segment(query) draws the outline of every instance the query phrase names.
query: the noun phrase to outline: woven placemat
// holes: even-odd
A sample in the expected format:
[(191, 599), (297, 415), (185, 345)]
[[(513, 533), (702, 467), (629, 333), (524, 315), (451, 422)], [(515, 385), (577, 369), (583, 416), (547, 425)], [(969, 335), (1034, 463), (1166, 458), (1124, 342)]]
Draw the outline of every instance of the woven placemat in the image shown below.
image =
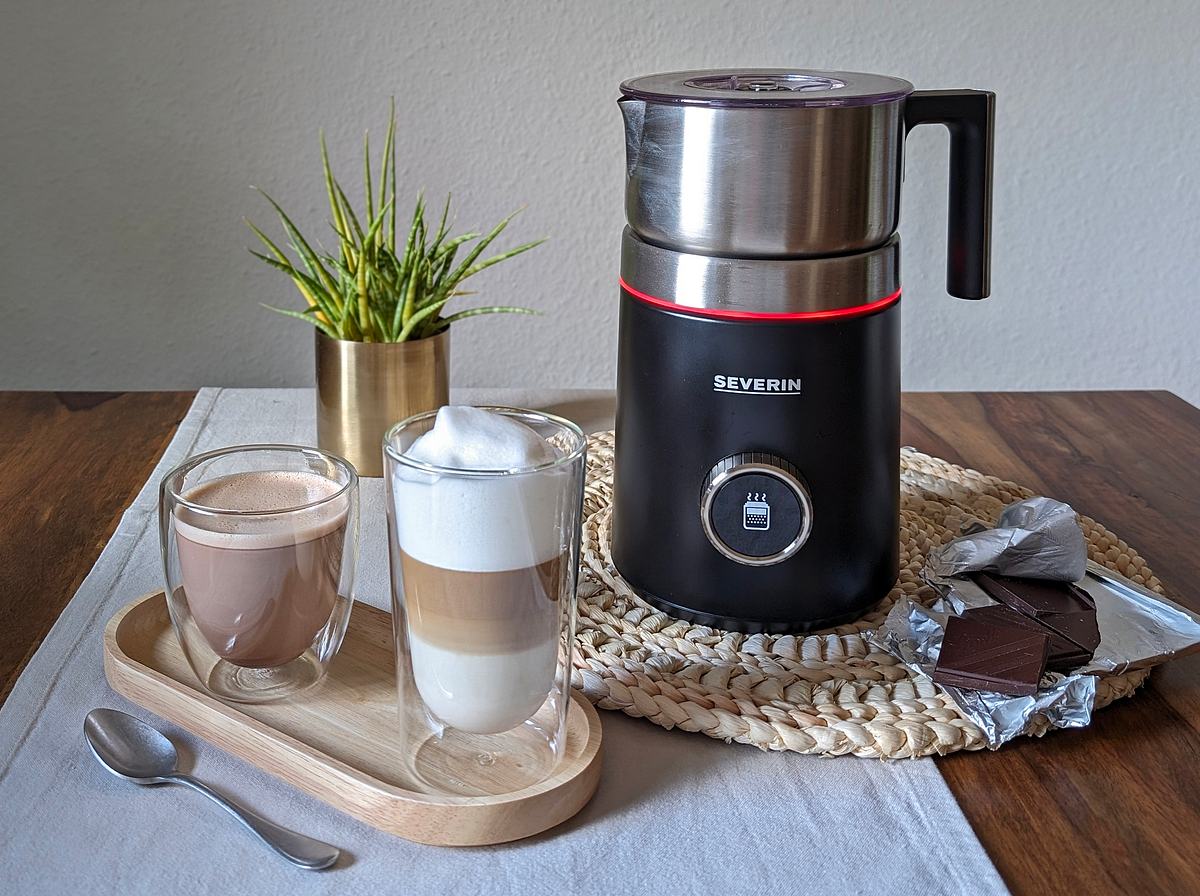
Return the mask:
[[(812, 754), (907, 758), (985, 748), (984, 736), (927, 677), (915, 675), (895, 658), (871, 646), (868, 639), (901, 593), (927, 604), (935, 595), (918, 577), (928, 551), (961, 533), (963, 524), (977, 519), (991, 526), (1005, 505), (1033, 495), (1027, 488), (908, 449), (901, 450), (900, 573), (896, 586), (873, 612), (852, 624), (804, 635), (784, 636), (728, 632), (672, 618), (641, 600), (618, 575), (608, 550), (612, 492), (613, 436), (610, 431), (590, 437), (573, 682), (596, 706), (647, 719), (667, 729), (678, 728), (762, 748)], [(1136, 552), (1094, 520), (1079, 516), (1092, 559), (1161, 594), (1162, 587)], [(1140, 671), (1097, 676), (1096, 709), (1133, 693), (1150, 672)]]

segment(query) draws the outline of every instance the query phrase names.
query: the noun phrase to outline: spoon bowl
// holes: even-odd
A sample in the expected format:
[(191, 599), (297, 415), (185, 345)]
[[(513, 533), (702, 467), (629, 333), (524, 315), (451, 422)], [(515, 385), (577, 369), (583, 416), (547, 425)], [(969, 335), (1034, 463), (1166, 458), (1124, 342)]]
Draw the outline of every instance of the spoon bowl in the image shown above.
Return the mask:
[(117, 776), (140, 783), (157, 783), (177, 771), (178, 756), (172, 742), (161, 732), (144, 722), (124, 712), (104, 708), (94, 710), (85, 718), (84, 729), (86, 739), (93, 753), (102, 765)]

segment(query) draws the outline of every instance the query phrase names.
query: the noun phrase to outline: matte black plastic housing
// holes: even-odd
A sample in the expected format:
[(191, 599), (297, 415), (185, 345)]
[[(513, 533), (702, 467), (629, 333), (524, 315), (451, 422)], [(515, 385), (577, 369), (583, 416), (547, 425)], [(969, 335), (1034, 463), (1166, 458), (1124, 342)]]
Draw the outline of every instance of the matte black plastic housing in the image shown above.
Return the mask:
[(953, 296), (966, 299), (984, 299), (990, 294), (990, 259), (993, 158), (993, 131), (995, 94), (987, 91), (969, 90), (925, 90), (912, 92), (905, 101), (904, 116), (906, 131), (922, 124), (944, 124), (950, 132), (947, 270), (947, 292)]
[[(621, 290), (612, 552), (621, 574), (645, 599), (675, 616), (724, 628), (781, 633), (831, 626), (859, 617), (888, 593), (898, 574), (900, 302), (865, 316), (819, 320), (722, 320), (655, 307)], [(812, 532), (795, 556), (771, 566), (749, 567), (721, 555), (704, 534), (700, 514), (701, 493), (711, 468), (725, 457), (743, 452), (765, 452), (785, 459), (799, 471), (812, 498)], [(715, 375), (801, 379), (800, 394), (736, 394), (713, 390)]]

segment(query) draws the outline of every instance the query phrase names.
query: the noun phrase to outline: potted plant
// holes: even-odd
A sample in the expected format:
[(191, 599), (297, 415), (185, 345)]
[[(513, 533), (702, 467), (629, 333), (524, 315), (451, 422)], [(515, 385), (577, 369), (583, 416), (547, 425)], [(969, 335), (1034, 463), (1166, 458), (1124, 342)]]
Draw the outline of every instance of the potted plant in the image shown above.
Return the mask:
[(393, 104), (379, 168), (377, 193), (373, 187), (369, 139), (364, 139), (364, 204), (357, 213), (331, 169), (323, 132), (320, 139), (325, 188), (338, 249), (333, 255), (305, 237), (273, 197), (259, 190), (275, 211), (286, 234), (286, 250), (251, 222), (246, 222), (268, 251), (251, 253), (288, 276), (307, 304), (303, 310), (270, 309), (307, 322), (315, 327), (318, 442), (320, 447), (349, 459), (363, 476), (382, 476), (381, 442), (386, 429), (402, 418), (447, 404), (450, 327), (455, 321), (490, 313), (533, 313), (530, 309), (507, 306), (487, 306), (451, 311), (447, 307), (453, 299), (470, 294), (462, 288), (464, 281), (487, 268), (539, 245), (543, 240), (529, 242), (487, 258), (482, 256), (512, 220), (512, 214), (486, 233), (449, 234), (450, 197), (445, 201), (435, 230), (427, 226), (425, 201), (420, 195), (398, 241), (396, 203), (395, 113)]

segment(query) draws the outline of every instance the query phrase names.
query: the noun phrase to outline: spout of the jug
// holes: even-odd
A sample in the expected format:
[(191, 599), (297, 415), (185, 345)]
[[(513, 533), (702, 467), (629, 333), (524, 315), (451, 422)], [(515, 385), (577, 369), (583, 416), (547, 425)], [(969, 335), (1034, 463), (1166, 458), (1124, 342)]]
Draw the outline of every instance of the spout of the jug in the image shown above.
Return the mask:
[(627, 176), (632, 176), (637, 165), (641, 150), (644, 121), (646, 109), (646, 102), (630, 96), (623, 96), (617, 101), (623, 117), (625, 129), (626, 159)]

